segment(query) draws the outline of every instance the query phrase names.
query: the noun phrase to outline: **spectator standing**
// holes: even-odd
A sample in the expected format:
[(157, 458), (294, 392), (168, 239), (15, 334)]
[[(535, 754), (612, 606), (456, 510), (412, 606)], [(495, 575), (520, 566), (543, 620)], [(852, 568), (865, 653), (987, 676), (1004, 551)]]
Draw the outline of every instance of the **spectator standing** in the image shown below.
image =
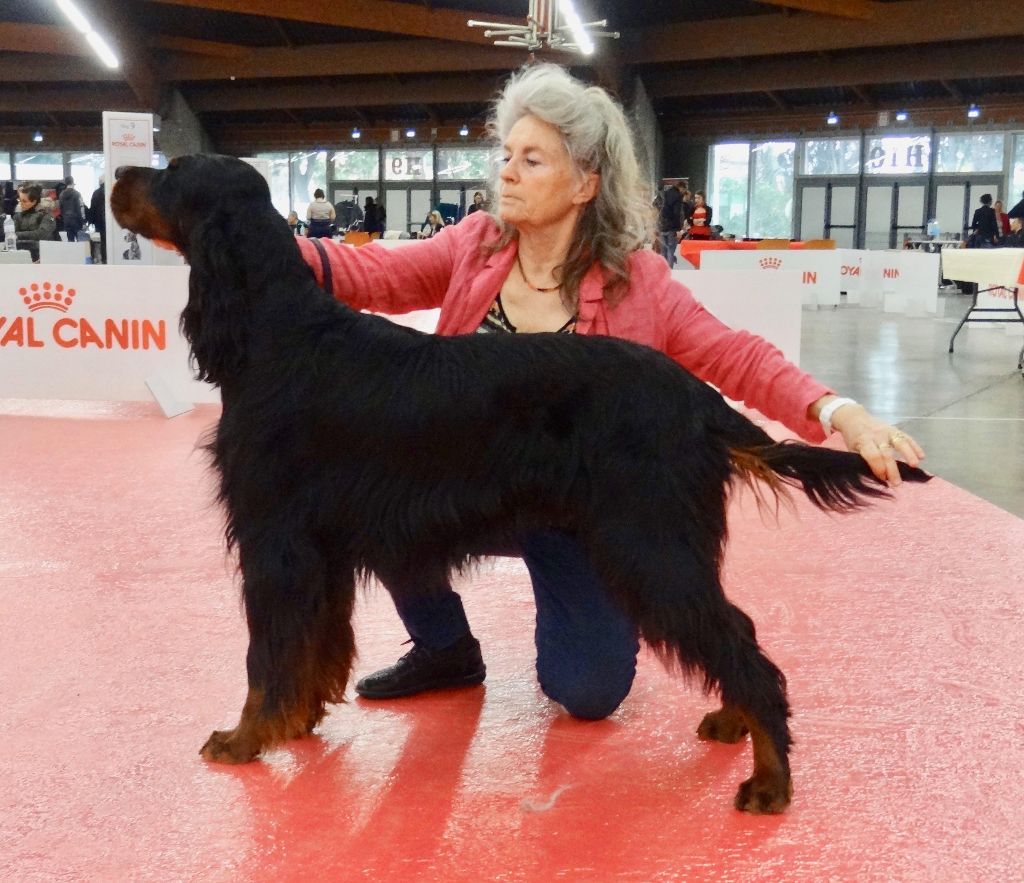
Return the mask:
[(984, 193), (980, 198), (981, 205), (974, 213), (971, 224), (967, 247), (980, 248), (990, 248), (997, 244), (1000, 236), (996, 214), (992, 207), (992, 196)]
[(667, 186), (663, 192), (661, 208), (659, 214), (659, 235), (661, 252), (670, 268), (674, 267), (676, 260), (676, 252), (683, 223), (683, 200), (682, 195), (684, 188), (682, 182), (676, 181)]
[(76, 242), (79, 234), (87, 223), (86, 209), (83, 198), (75, 186), (73, 177), (69, 176), (65, 178), (65, 186), (58, 200), (64, 228), (69, 242)]
[(102, 175), (99, 180), (99, 184), (92, 194), (87, 218), (100, 235), (100, 244), (101, 262), (107, 264), (106, 215), (105, 180)]
[(1004, 210), (1002, 201), (998, 200), (992, 205), (997, 219), (997, 226), (999, 230), (1000, 239), (1010, 234), (1011, 231), (1009, 221), (1009, 216)]
[(319, 238), (330, 237), (332, 232), (332, 224), (336, 216), (334, 206), (325, 200), (325, 192), (318, 187), (314, 192), (314, 201), (310, 203), (307, 209), (307, 219), (308, 229), (306, 235), (312, 238)]
[(382, 235), (384, 231), (383, 215), (380, 206), (377, 205), (373, 197), (367, 196), (364, 205), (364, 212), (363, 227), (364, 231), (371, 234), (376, 233)]

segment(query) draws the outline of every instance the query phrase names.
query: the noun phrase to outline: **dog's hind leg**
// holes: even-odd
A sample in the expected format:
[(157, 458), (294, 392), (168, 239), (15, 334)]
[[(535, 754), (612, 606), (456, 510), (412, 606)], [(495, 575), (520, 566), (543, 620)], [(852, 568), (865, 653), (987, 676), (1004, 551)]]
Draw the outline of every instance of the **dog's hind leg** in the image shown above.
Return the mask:
[[(355, 655), (351, 619), (354, 600), (354, 579), (351, 568), (339, 566), (337, 570), (307, 565), (303, 580), (301, 558), (290, 558), (287, 565), (272, 569), (247, 567), (247, 556), (242, 552), (245, 605), (250, 636), (247, 663), (249, 690), (238, 725), (233, 730), (213, 732), (199, 753), (210, 762), (242, 763), (252, 760), (264, 750), (289, 739), (306, 735), (324, 716), (326, 703), (341, 702)], [(281, 575), (277, 582), (269, 577), (274, 571)]]
[(785, 677), (758, 647), (752, 622), (743, 612), (727, 601), (720, 586), (714, 554), (696, 555), (689, 547), (689, 539), (679, 534), (670, 539), (663, 523), (658, 530), (656, 544), (638, 535), (639, 525), (620, 525), (616, 536), (605, 533), (610, 525), (603, 525), (604, 537), (593, 546), (593, 558), (603, 579), (637, 625), (645, 640), (671, 668), (677, 665), (685, 672), (703, 673), (705, 691), (721, 693), (724, 708), (704, 720), (701, 737), (738, 742), (749, 731), (753, 742), (754, 770), (752, 777), (741, 785), (734, 802), (737, 808), (754, 813), (779, 813), (790, 803), (792, 791), (788, 755), (791, 740), (788, 725), (789, 708), (785, 693)]

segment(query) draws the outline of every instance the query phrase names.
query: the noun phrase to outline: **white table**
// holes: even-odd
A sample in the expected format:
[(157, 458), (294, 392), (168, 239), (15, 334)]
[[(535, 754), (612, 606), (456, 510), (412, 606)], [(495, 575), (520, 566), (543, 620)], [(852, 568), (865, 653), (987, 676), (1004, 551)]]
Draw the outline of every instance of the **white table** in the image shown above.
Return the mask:
[[(967, 322), (1012, 322), (1024, 324), (1024, 315), (1021, 311), (1018, 300), (1019, 294), (1018, 287), (1024, 283), (1024, 249), (996, 248), (992, 249), (945, 249), (942, 253), (943, 277), (953, 280), (977, 283), (971, 305), (958, 325), (950, 340), (949, 352), (953, 353), (956, 336)], [(1012, 306), (979, 305), (979, 298), (994, 291), (1012, 291)], [(1002, 313), (1004, 318), (976, 317), (975, 313)], [(1024, 370), (1024, 346), (1019, 353), (1017, 368)], [(979, 290), (980, 285), (987, 286)]]

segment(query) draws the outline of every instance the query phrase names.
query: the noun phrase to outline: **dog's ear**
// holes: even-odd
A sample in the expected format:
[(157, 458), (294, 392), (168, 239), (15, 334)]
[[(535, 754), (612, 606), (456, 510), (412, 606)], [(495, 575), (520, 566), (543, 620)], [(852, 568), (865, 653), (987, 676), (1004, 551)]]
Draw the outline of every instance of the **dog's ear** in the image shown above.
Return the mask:
[(230, 233), (231, 219), (226, 213), (218, 212), (195, 226), (189, 234), (188, 256), (191, 267), (188, 302), (181, 316), (181, 331), (190, 344), (199, 379), (220, 385), (239, 374), (245, 363), (247, 323), (245, 296), (246, 271)]

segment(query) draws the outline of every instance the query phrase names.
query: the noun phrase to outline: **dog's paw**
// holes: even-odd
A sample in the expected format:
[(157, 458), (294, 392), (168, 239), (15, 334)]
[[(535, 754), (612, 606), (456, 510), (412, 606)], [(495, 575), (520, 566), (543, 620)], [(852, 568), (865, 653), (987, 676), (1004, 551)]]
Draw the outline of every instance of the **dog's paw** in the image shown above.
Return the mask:
[(237, 735), (237, 731), (214, 731), (200, 750), (200, 754), (205, 760), (216, 763), (229, 764), (239, 764), (251, 761), (258, 755), (259, 749), (246, 744)]
[(698, 738), (703, 741), (715, 741), (732, 744), (741, 741), (749, 732), (747, 727), (741, 716), (736, 712), (724, 708), (717, 711), (706, 714), (697, 729)]
[(792, 797), (792, 782), (788, 775), (780, 775), (760, 777), (756, 775), (742, 783), (738, 790), (734, 803), (736, 809), (754, 814), (775, 814), (783, 812), (790, 804)]

